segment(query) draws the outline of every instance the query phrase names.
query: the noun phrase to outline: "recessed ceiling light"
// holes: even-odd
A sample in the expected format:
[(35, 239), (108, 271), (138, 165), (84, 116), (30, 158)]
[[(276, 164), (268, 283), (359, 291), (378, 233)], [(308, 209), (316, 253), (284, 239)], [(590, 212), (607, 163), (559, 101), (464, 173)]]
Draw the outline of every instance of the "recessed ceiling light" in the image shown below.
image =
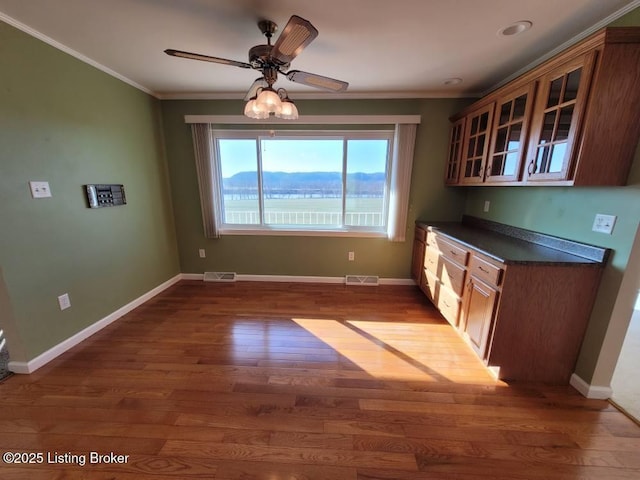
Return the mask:
[(442, 83), (445, 85), (456, 85), (462, 83), (463, 80), (460, 78), (454, 77), (456, 78), (451, 78), (447, 79)]
[(520, 34), (528, 30), (532, 27), (532, 21), (519, 21), (510, 25), (499, 30), (497, 33), (500, 36), (512, 36)]

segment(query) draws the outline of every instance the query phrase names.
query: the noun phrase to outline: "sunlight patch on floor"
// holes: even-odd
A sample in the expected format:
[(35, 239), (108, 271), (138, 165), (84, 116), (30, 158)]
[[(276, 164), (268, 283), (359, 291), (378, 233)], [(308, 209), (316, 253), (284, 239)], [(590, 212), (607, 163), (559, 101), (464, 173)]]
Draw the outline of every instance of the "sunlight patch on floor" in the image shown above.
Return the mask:
[[(494, 383), (495, 381), (471, 351), (468, 355), (460, 355), (460, 350), (448, 343), (461, 341), (455, 334), (451, 335), (450, 329), (447, 325), (427, 324), (398, 324), (386, 322), (372, 322), (352, 320), (343, 321), (322, 319), (293, 318), (294, 322), (333, 348), (337, 352), (377, 379), (438, 382), (473, 383)], [(470, 375), (468, 365), (472, 366)]]

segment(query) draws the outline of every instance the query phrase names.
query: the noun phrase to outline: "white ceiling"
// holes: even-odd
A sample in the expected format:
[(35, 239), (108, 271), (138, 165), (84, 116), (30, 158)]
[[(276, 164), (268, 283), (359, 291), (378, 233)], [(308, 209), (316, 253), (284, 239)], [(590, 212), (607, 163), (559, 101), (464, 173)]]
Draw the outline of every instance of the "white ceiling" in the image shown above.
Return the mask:
[[(452, 96), (485, 91), (567, 42), (640, 5), (640, 0), (0, 0), (0, 18), (160, 98), (241, 98), (260, 72), (229, 66), (170, 57), (162, 53), (167, 47), (246, 62), (249, 48), (266, 42), (257, 26), (258, 19), (272, 19), (282, 30), (292, 13), (308, 19), (321, 33), (292, 63), (292, 68), (340, 79), (351, 83), (345, 96), (369, 98), (424, 96)], [(520, 20), (533, 21), (532, 29), (516, 37), (502, 37), (496, 34), (503, 27)], [(284, 86), (298, 98), (324, 97), (309, 87), (289, 82), (281, 76), (276, 86)], [(461, 85), (446, 86), (442, 82), (451, 77), (463, 78)]]

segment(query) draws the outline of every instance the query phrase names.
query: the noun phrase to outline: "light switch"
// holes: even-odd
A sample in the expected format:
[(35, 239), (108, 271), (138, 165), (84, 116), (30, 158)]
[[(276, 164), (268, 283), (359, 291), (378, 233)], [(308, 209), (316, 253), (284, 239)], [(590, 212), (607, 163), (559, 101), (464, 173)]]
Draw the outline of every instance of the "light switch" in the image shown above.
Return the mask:
[(45, 181), (30, 181), (29, 184), (31, 192), (33, 198), (44, 198), (51, 197), (52, 195), (50, 190), (49, 183)]
[(66, 293), (58, 297), (58, 301), (60, 309), (60, 310), (64, 310), (68, 308), (70, 308), (71, 304), (69, 295)]
[(592, 230), (598, 232), (605, 233), (611, 235), (616, 221), (617, 217), (613, 215), (596, 214), (593, 225)]

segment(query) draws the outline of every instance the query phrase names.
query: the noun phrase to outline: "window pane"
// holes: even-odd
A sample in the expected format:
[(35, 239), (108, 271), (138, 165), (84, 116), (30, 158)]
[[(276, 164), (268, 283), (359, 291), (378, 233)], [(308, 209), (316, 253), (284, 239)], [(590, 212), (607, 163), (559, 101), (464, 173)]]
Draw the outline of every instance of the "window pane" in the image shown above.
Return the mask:
[(342, 139), (317, 139), (274, 138), (261, 140), (262, 169), (264, 208), (264, 223), (271, 225), (314, 225), (337, 226), (342, 224), (342, 181), (343, 143)]
[(553, 145), (552, 150), (550, 165), (548, 171), (551, 173), (557, 173), (562, 171), (566, 149), (567, 143), (560, 143)]
[(509, 132), (509, 137), (508, 146), (507, 150), (511, 151), (520, 149), (520, 141), (522, 129), (520, 124), (514, 124), (511, 128)]
[(218, 139), (218, 148), (222, 178), (223, 197), (222, 202), (223, 223), (232, 224), (260, 224), (258, 192), (257, 158), (256, 139)]
[(508, 127), (501, 127), (498, 131), (495, 148), (495, 152), (503, 152), (507, 150), (507, 141)]
[(545, 114), (544, 118), (543, 129), (541, 135), (541, 139), (540, 143), (547, 143), (553, 141), (554, 130), (557, 110), (553, 110)]
[(513, 117), (513, 120), (519, 120), (523, 119), (525, 112), (526, 107), (527, 95), (526, 94), (517, 98), (515, 101)]
[(564, 101), (566, 102), (571, 101), (576, 99), (580, 81), (581, 73), (582, 68), (575, 70), (567, 75), (566, 87), (565, 88)]
[(514, 175), (517, 173), (516, 170), (518, 155), (515, 151), (514, 153), (508, 153), (505, 160), (503, 172), (504, 175)]
[(573, 115), (574, 105), (569, 106), (565, 107), (560, 110), (558, 127), (556, 136), (555, 140), (564, 141), (568, 139), (572, 119)]
[(499, 122), (500, 125), (504, 125), (508, 123), (510, 121), (511, 117), (511, 112), (512, 102), (510, 101), (505, 103), (501, 106)]
[(384, 210), (387, 158), (389, 144), (388, 140), (370, 139), (364, 140), (347, 140), (347, 163), (345, 225), (369, 227), (385, 225)]
[(550, 88), (548, 96), (547, 107), (548, 108), (558, 105), (562, 88), (564, 77), (559, 77), (552, 81), (550, 85)]
[(498, 176), (502, 175), (502, 169), (504, 160), (504, 156), (505, 155), (501, 154), (499, 155), (495, 155), (493, 158), (490, 169), (490, 175), (494, 176)]

